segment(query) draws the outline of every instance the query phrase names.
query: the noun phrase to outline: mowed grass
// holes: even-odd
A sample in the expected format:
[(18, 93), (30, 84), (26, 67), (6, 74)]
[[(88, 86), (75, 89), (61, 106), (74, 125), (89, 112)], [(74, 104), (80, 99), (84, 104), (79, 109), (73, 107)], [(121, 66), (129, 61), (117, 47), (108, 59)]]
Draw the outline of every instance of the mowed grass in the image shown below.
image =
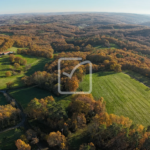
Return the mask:
[(18, 129), (16, 129), (2, 133), (0, 133), (0, 149), (5, 150), (16, 150), (17, 148), (15, 145), (15, 141), (18, 139), (20, 139), (20, 136), (24, 133), (22, 131)]
[[(106, 102), (106, 106), (108, 114), (109, 113), (113, 113), (120, 116), (122, 115), (128, 117), (133, 120), (133, 122), (138, 124), (142, 124), (146, 126), (150, 125), (150, 90), (147, 86), (131, 77), (128, 75), (123, 73), (105, 72), (101, 72), (97, 73), (93, 73), (93, 79), (92, 88), (93, 86), (92, 94), (97, 101), (100, 97), (103, 97)], [(88, 91), (89, 89), (89, 75), (86, 75), (80, 85), (80, 90)]]
[[(23, 83), (21, 82), (21, 78), (26, 75), (27, 75), (27, 76), (32, 74), (36, 71), (43, 71), (44, 69), (45, 64), (50, 61), (50, 59), (38, 57), (23, 55), (17, 55), (17, 54), (14, 56), (18, 56), (26, 59), (27, 60), (27, 64), (31, 64), (31, 67), (27, 72), (23, 73), (13, 76), (9, 77), (5, 77), (5, 75), (6, 71), (10, 71), (10, 69), (9, 69), (12, 64), (11, 64), (9, 60), (9, 56), (7, 55), (0, 58), (0, 89), (5, 89), (6, 87), (6, 83), (12, 81), (10, 82), (14, 82), (14, 86), (12, 87), (19, 87), (23, 86)], [(15, 52), (16, 48), (11, 48), (13, 49), (12, 51), (14, 50)]]
[(46, 90), (35, 87), (30, 87), (28, 88), (24, 88), (20, 89), (12, 90), (9, 91), (9, 94), (15, 98), (21, 105), (24, 108), (26, 108), (28, 103), (33, 99), (36, 98), (40, 99), (42, 98), (46, 98), (44, 97), (51, 96), (51, 94), (54, 98), (56, 102), (60, 103), (66, 107), (69, 105), (70, 101), (70, 96), (66, 95), (65, 95), (58, 97), (54, 95), (50, 92)]

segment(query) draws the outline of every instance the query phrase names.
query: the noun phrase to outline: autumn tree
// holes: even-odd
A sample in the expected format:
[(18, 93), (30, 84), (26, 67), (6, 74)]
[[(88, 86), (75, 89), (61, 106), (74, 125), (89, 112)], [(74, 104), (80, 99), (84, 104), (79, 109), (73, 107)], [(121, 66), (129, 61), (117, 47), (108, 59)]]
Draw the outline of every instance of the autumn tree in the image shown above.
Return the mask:
[(105, 113), (106, 111), (106, 107), (105, 106), (106, 104), (102, 96), (98, 101), (95, 102), (95, 105), (94, 110), (96, 114), (100, 114), (101, 115)]
[(121, 69), (121, 65), (117, 64), (115, 67), (114, 71), (117, 72), (121, 72), (122, 70)]
[(8, 71), (5, 73), (6, 77), (10, 77), (11, 76), (11, 72), (9, 71)]
[(17, 56), (16, 58), (15, 56), (15, 63), (21, 64), (20, 63), (21, 58)]
[(20, 61), (20, 65), (26, 65), (27, 64), (27, 60), (22, 58)]
[(7, 82), (6, 85), (8, 89), (13, 88), (11, 87), (15, 84), (14, 83), (10, 81), (11, 82)]
[(84, 49), (84, 51), (92, 51), (93, 49), (93, 48), (89, 43)]
[(10, 62), (13, 63), (17, 63), (21, 65), (26, 65), (27, 64), (27, 60), (23, 58), (13, 55), (15, 54), (10, 54), (9, 57)]
[(66, 148), (66, 139), (64, 135), (63, 135), (58, 131), (56, 132), (51, 132), (48, 136), (47, 141), (50, 147), (56, 147), (61, 150), (65, 150)]
[(20, 113), (20, 109), (17, 109), (10, 104), (6, 105), (1, 105), (0, 108), (0, 129), (1, 129), (8, 126), (13, 125), (18, 121), (21, 119)]
[(72, 92), (77, 90), (77, 89), (79, 86), (79, 79), (78, 81), (77, 77), (73, 76), (75, 77), (73, 77), (70, 79), (68, 79), (65, 85), (67, 90)]
[(116, 72), (121, 72), (122, 70), (121, 69), (121, 65), (119, 64), (111, 64), (110, 67), (110, 69), (115, 71)]
[(31, 146), (30, 145), (25, 143), (25, 142), (20, 139), (18, 139), (15, 143), (15, 144), (18, 149), (19, 150), (31, 150)]
[(20, 64), (19, 63), (15, 63), (14, 66), (15, 69), (19, 69), (20, 68)]
[(79, 46), (75, 46), (74, 49), (76, 51), (80, 51), (80, 47)]
[(103, 64), (104, 62), (104, 65), (108, 65), (109, 64), (109, 60), (104, 60)]
[(72, 131), (75, 131), (79, 128), (84, 128), (86, 125), (87, 121), (85, 115), (86, 114), (80, 113), (81, 114), (74, 113), (71, 118), (71, 119), (72, 120), (68, 119), (68, 123), (69, 127)]
[(31, 141), (32, 139), (37, 137), (37, 135), (35, 131), (31, 129), (28, 129), (26, 132), (26, 134), (27, 140)]
[(24, 84), (28, 86), (33, 84), (33, 82), (30, 77), (26, 76), (25, 76), (21, 78), (21, 80)]
[[(57, 104), (52, 96), (49, 96), (41, 99), (34, 98), (33, 100), (31, 100), (26, 109), (26, 112), (30, 118), (34, 118), (40, 121), (45, 121), (46, 124), (53, 129), (58, 129), (56, 130), (61, 129), (58, 127), (63, 126), (64, 122), (68, 117), (64, 106), (62, 104), (58, 103)], [(30, 134), (28, 135), (31, 135), (31, 132), (29, 132)], [(59, 125), (60, 122), (60, 126)]]
[(77, 114), (84, 113), (86, 116), (90, 110), (90, 105), (89, 104), (84, 102), (80, 100), (74, 100), (70, 103), (69, 108), (72, 113), (79, 113)]
[(31, 142), (32, 144), (36, 144), (40, 141), (39, 140), (36, 136), (34, 139), (33, 137)]
[(11, 63), (14, 63), (15, 59), (15, 55), (14, 54), (10, 54), (9, 57), (9, 61), (10, 59)]

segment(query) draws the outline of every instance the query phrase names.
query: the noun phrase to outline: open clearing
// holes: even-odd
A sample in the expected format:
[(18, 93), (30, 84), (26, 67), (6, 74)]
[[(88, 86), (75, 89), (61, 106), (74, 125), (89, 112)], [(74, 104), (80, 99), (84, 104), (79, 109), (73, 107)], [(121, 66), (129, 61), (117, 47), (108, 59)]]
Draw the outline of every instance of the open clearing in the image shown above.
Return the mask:
[(70, 96), (66, 96), (66, 95), (58, 97), (55, 96), (50, 93), (49, 91), (34, 87), (30, 87), (28, 88), (24, 88), (20, 89), (12, 90), (9, 91), (9, 94), (15, 98), (22, 106), (24, 108), (26, 108), (28, 103), (33, 99), (36, 98), (40, 99), (45, 97), (50, 96), (52, 95), (54, 98), (56, 102), (61, 103), (66, 107), (67, 107), (70, 102)]
[[(94, 46), (94, 48), (99, 49), (110, 49), (106, 46), (102, 45), (97, 45), (99, 46)], [(116, 49), (121, 48), (117, 45), (112, 43), (110, 43), (110, 48), (112, 49)]]
[[(31, 64), (31, 67), (27, 72), (13, 76), (9, 77), (5, 77), (5, 73), (10, 70), (9, 67), (11, 64), (9, 60), (9, 56), (7, 55), (0, 58), (0, 89), (2, 89), (6, 88), (6, 83), (10, 81), (15, 83), (14, 84), (13, 88), (14, 87), (20, 87), (24, 85), (20, 82), (20, 80), (21, 78), (26, 75), (30, 75), (34, 73), (36, 71), (43, 71), (45, 64), (50, 61), (50, 59), (38, 57), (31, 56), (25, 55), (17, 55), (17, 54), (14, 56), (18, 56), (26, 59), (27, 60), (27, 64)], [(17, 48), (13, 47), (10, 49), (12, 50), (8, 49), (8, 50), (12, 51), (16, 51)]]
[(17, 49), (29, 49), (27, 48), (22, 48), (12, 47), (6, 50), (8, 51), (12, 51), (16, 53), (17, 53)]
[[(140, 82), (134, 79), (128, 75), (123, 73), (105, 72), (101, 72), (97, 73), (93, 73), (93, 79), (92, 88), (93, 86), (92, 94), (97, 101), (100, 97), (103, 97), (106, 102), (106, 106), (108, 113), (113, 113), (120, 116), (121, 115), (128, 117), (138, 124), (142, 124), (146, 126), (150, 124), (150, 90), (147, 86)], [(89, 75), (86, 75), (81, 84), (79, 89), (84, 91), (88, 91), (89, 83)]]
[(24, 133), (19, 129), (13, 129), (15, 130), (8, 131), (4, 133), (1, 133), (0, 136), (0, 149), (5, 150), (16, 150), (17, 148), (15, 145), (15, 141), (18, 139), (20, 139), (20, 136)]

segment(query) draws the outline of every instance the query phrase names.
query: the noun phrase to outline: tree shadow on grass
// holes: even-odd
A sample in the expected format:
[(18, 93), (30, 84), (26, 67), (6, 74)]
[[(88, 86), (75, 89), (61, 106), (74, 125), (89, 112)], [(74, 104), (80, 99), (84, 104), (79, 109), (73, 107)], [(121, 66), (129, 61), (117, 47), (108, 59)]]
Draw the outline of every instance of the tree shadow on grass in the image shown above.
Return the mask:
[(45, 58), (41, 59), (36, 65), (31, 66), (31, 68), (24, 74), (28, 76), (33, 74), (34, 72), (39, 71), (44, 71), (44, 68), (45, 64), (51, 61), (51, 59), (43, 59)]
[[(23, 82), (21, 82), (21, 78), (23, 77), (16, 77), (15, 81), (13, 83), (15, 84), (13, 85), (18, 84), (20, 88), (22, 85), (23, 87)], [(17, 85), (17, 87), (18, 87), (18, 86)]]
[(70, 98), (65, 95), (58, 97), (50, 92), (50, 91), (37, 87), (33, 86), (35, 87), (25, 87), (13, 89), (9, 90), (10, 95), (14, 97), (18, 102), (20, 102), (24, 109), (25, 108), (26, 108), (28, 103), (33, 99), (35, 98), (39, 99), (44, 98), (48, 96), (53, 96), (56, 102), (58, 102), (62, 104), (63, 105), (65, 106), (63, 107), (67, 107), (69, 102), (70, 102)]
[(107, 76), (115, 74), (117, 74), (117, 72), (111, 71), (101, 71), (97, 73), (99, 77), (100, 76)]
[(0, 59), (0, 65), (10, 65), (9, 58), (5, 56), (1, 57), (3, 59)]
[(131, 79), (134, 79), (140, 82), (149, 87), (149, 88), (144, 89), (147, 91), (149, 91), (150, 85), (150, 78), (144, 76), (138, 73), (136, 73), (132, 71), (125, 71), (126, 74), (130, 76)]

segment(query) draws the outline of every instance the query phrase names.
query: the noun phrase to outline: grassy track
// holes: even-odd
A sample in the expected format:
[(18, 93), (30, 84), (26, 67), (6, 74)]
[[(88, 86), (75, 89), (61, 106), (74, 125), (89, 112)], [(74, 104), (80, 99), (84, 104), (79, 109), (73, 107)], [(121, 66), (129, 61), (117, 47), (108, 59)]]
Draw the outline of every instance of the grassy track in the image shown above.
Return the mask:
[(34, 87), (30, 87), (28, 88), (21, 89), (15, 90), (13, 90), (9, 91), (10, 95), (11, 95), (21, 104), (23, 108), (26, 108), (27, 104), (33, 99), (36, 98), (40, 99), (45, 97), (50, 96), (52, 95), (54, 98), (56, 102), (61, 103), (66, 107), (67, 107), (70, 102), (70, 97), (65, 95), (60, 97), (57, 97), (53, 95), (48, 91), (38, 88)]
[[(0, 89), (2, 89), (6, 88), (6, 83), (10, 81), (13, 82), (14, 82), (14, 87), (18, 87), (22, 86), (22, 83), (20, 81), (21, 78), (26, 75), (30, 75), (34, 73), (36, 71), (43, 71), (45, 64), (51, 60), (49, 59), (38, 57), (23, 55), (15, 55), (17, 56), (25, 58), (27, 60), (27, 64), (31, 64), (32, 67), (25, 73), (16, 75), (15, 76), (7, 77), (6, 79), (5, 75), (6, 71), (9, 71), (10, 70), (9, 67), (11, 64), (9, 61), (9, 56), (4, 56), (0, 58)], [(11, 51), (16, 51), (17, 48), (15, 48), (13, 47)]]
[[(108, 113), (113, 113), (117, 115), (123, 115), (130, 118), (131, 119), (136, 123), (146, 125), (144, 126), (150, 125), (150, 89), (142, 83), (132, 78), (128, 75), (123, 73), (105, 72), (101, 72), (97, 73), (93, 73), (93, 89), (92, 93), (96, 100), (103, 96), (106, 102), (106, 106)], [(85, 90), (83, 91), (88, 91), (88, 85), (89, 75), (86, 75), (83, 81), (80, 85), (80, 89)]]

